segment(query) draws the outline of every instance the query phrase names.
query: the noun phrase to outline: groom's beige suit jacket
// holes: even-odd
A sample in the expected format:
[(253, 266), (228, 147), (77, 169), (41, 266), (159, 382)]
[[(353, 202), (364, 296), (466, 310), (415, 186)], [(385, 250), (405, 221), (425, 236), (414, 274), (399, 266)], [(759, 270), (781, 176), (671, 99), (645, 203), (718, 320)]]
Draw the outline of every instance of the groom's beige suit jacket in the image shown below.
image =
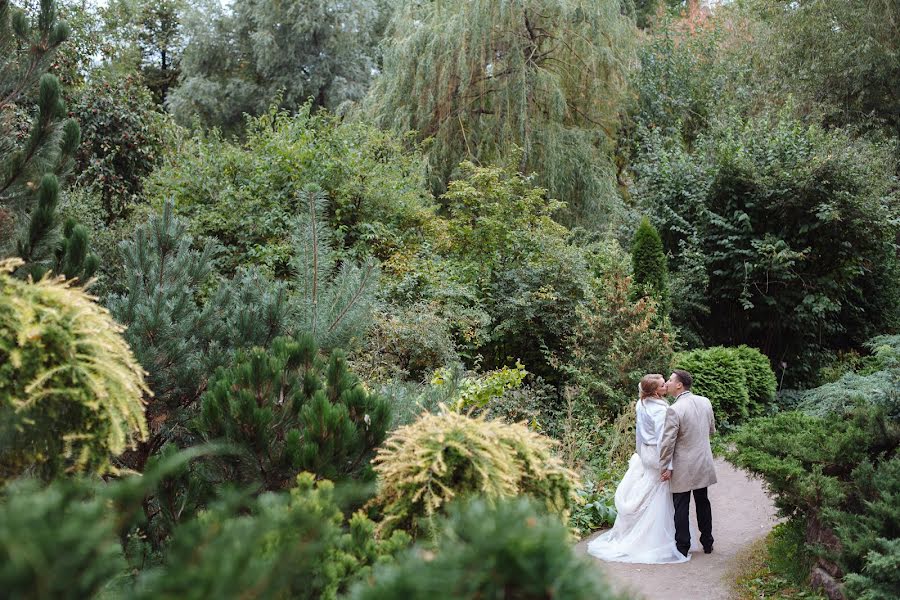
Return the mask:
[(672, 493), (679, 493), (707, 487), (717, 482), (710, 442), (710, 436), (715, 432), (714, 415), (710, 401), (706, 398), (686, 391), (667, 409), (665, 423), (659, 445), (661, 471), (668, 468), (672, 468), (671, 487)]

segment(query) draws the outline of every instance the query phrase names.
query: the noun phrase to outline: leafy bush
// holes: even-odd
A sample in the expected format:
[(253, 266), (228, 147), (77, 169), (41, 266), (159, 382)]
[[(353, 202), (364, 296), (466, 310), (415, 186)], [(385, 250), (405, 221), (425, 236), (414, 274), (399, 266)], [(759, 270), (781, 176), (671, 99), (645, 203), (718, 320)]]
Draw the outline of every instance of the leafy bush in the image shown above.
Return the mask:
[[(470, 356), (480, 355), (484, 358), (483, 369), (492, 370), (519, 360), (532, 372), (554, 383), (560, 380), (558, 371), (550, 364), (553, 356), (566, 354), (570, 336), (577, 321), (577, 308), (591, 293), (592, 275), (585, 250), (574, 243), (568, 230), (552, 219), (561, 204), (547, 196), (546, 190), (534, 187), (533, 181), (509, 168), (477, 166), (463, 162), (461, 178), (451, 182), (443, 200), (450, 216), (436, 225), (442, 230), (434, 245), (436, 256), (427, 257), (415, 268), (433, 276), (422, 294), (440, 301), (452, 323), (457, 323), (456, 313), (465, 315), (473, 309), (485, 317), (468, 330), (458, 331), (460, 353)], [(465, 293), (456, 292), (454, 284), (463, 284)]]
[(345, 358), (340, 351), (333, 352), (327, 366), (319, 360), (317, 347), (310, 336), (303, 336), (297, 341), (278, 337), (268, 349), (257, 348), (245, 353), (240, 353), (231, 367), (217, 370), (202, 401), (200, 417), (195, 426), (206, 439), (223, 439), (240, 450), (239, 456), (221, 458), (226, 470), (224, 480), (260, 485), (269, 490), (283, 489), (299, 470), (313, 471), (319, 477), (342, 478), (366, 469), (366, 456), (383, 440), (390, 421), (389, 405), (386, 399), (366, 391), (358, 380), (348, 371)]
[[(461, 412), (470, 409), (484, 408), (493, 400), (503, 395), (506, 391), (519, 388), (528, 373), (522, 364), (517, 362), (514, 369), (506, 367), (484, 373), (474, 377), (463, 377), (453, 381), (454, 391), (451, 395), (452, 400), (450, 404), (451, 409)], [(447, 385), (451, 381), (450, 369), (442, 368), (435, 372), (431, 384), (439, 387)]]
[(749, 401), (748, 380), (743, 361), (735, 349), (719, 347), (690, 351), (675, 356), (673, 368), (688, 370), (692, 375), (694, 381), (692, 391), (697, 394), (708, 397), (712, 404), (717, 423), (723, 425), (734, 425), (749, 417)]
[(357, 373), (368, 383), (383, 382), (399, 379), (410, 381), (422, 381), (438, 368), (460, 361), (451, 332), (450, 318), (440, 314), (434, 302), (416, 302), (409, 306), (391, 305), (374, 310), (372, 314), (373, 322), (360, 349), (352, 353), (350, 359)]
[(501, 498), (530, 495), (545, 505), (548, 510), (565, 515), (575, 501), (576, 476), (553, 453), (553, 440), (529, 430), (524, 424), (511, 424), (470, 417), (454, 412), (444, 412), (440, 414), (424, 414), (415, 422), (394, 431), (379, 451), (374, 462), (374, 468), (379, 477), (379, 492), (373, 503), (381, 508), (384, 518), (383, 529), (403, 528), (414, 533), (420, 532), (420, 520), (424, 518), (428, 533), (435, 533), (435, 517), (451, 500), (481, 494), (491, 501)]
[(746, 343), (787, 365), (787, 382), (807, 381), (816, 373), (821, 350), (858, 345), (875, 333), (893, 328), (900, 295), (894, 287), (881, 284), (897, 277), (892, 223), (897, 216), (894, 183), (896, 153), (891, 145), (855, 138), (848, 132), (809, 126), (794, 118), (788, 106), (777, 115), (746, 118), (727, 116), (711, 121), (711, 128), (693, 146), (655, 134), (649, 136), (635, 167), (640, 180), (638, 196), (659, 229), (673, 272), (692, 273), (699, 263), (703, 268), (685, 292), (693, 300), (706, 299), (695, 311), (674, 310), (683, 325), (697, 326), (696, 334), (709, 345)]
[(610, 527), (614, 524), (617, 514), (615, 507), (615, 485), (602, 485), (589, 481), (577, 490), (579, 500), (570, 517), (570, 525), (583, 536), (595, 530), (605, 527)]
[(79, 89), (72, 111), (81, 125), (82, 142), (75, 157), (78, 175), (75, 179), (76, 184), (96, 190), (102, 199), (103, 217), (107, 224), (122, 217), (134, 204), (142, 200), (143, 180), (155, 167), (163, 152), (164, 128), (172, 128), (173, 124), (156, 110), (149, 91), (132, 77), (98, 79)]
[(539, 508), (525, 499), (518, 498), (495, 503), (482, 499), (450, 509), (450, 517), (439, 525), (439, 533), (433, 544), (419, 546), (398, 560), (396, 565), (376, 569), (369, 582), (357, 584), (351, 595), (352, 600), (454, 598), (472, 600), (479, 598), (514, 598), (529, 600), (564, 598), (569, 600), (617, 598), (604, 583), (596, 566), (574, 554), (565, 527), (555, 515), (542, 514)]
[(777, 386), (776, 378), (768, 358), (758, 350), (742, 344), (734, 350), (742, 366), (745, 375), (749, 401), (748, 408), (750, 416), (758, 416), (766, 413), (775, 401)]
[(123, 330), (93, 298), (64, 281), (47, 278), (31, 283), (12, 278), (11, 271), (22, 262), (14, 259), (0, 262), (0, 481), (31, 471), (43, 477), (54, 477), (65, 470), (101, 473), (109, 469), (111, 455), (116, 455), (147, 435), (142, 396), (149, 391), (144, 381), (144, 373), (121, 334)]
[(180, 214), (189, 219), (195, 234), (217, 238), (224, 246), (222, 269), (229, 274), (239, 266), (256, 265), (281, 278), (289, 273), (292, 250), (290, 242), (298, 215), (308, 215), (309, 207), (299, 193), (311, 185), (323, 191), (330, 201), (325, 220), (334, 233), (337, 251), (358, 255), (373, 255), (384, 263), (399, 252), (418, 248), (422, 230), (428, 230), (433, 216), (432, 200), (424, 181), (424, 167), (421, 157), (401, 138), (360, 123), (342, 123), (338, 118), (305, 108), (296, 115), (274, 111), (248, 121), (246, 138), (242, 143), (226, 141), (214, 132), (188, 139), (148, 178), (147, 193), (159, 203), (172, 197)]

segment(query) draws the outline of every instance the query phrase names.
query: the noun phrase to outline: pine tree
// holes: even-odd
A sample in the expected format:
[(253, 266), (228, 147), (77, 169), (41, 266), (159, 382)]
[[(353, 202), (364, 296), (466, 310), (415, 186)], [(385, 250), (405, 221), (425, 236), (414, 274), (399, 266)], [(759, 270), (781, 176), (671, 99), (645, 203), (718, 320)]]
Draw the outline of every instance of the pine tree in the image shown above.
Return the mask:
[(434, 138), (427, 151), (437, 193), (443, 192), (463, 159), (482, 164), (515, 162), (519, 171), (540, 173), (537, 183), (568, 205), (569, 219), (598, 226), (617, 221), (621, 211), (613, 149), (626, 87), (625, 73), (632, 51), (632, 24), (621, 13), (620, 0), (527, 0), (520, 2), (477, 0), (466, 2), (424, 2), (405, 0), (395, 10), (385, 45), (383, 74), (374, 82), (365, 112), (374, 115), (380, 125), (401, 132), (415, 130), (421, 139)]
[(76, 121), (65, 118), (66, 110), (58, 78), (46, 72), (57, 50), (69, 35), (68, 26), (57, 20), (54, 0), (41, 0), (39, 11), (33, 23), (23, 10), (13, 8), (8, 0), (0, 0), (0, 136), (0, 212), (13, 224), (6, 228), (10, 233), (0, 240), (0, 253), (13, 253), (26, 262), (23, 272), (38, 278), (51, 268), (66, 269), (63, 273), (70, 277), (88, 278), (98, 268), (97, 259), (87, 252), (87, 230), (69, 225), (61, 237), (57, 210), (59, 195), (59, 177), (66, 171), (80, 142), (80, 130)]
[(120, 245), (126, 278), (126, 292), (108, 297), (107, 304), (117, 320), (127, 326), (125, 335), (140, 362), (148, 372), (148, 382), (155, 395), (148, 402), (147, 412), (151, 428), (151, 438), (130, 466), (140, 469), (151, 454), (157, 451), (179, 431), (183, 431), (184, 421), (205, 390), (209, 376), (217, 367), (228, 363), (237, 349), (255, 346), (267, 347), (276, 337), (285, 333), (292, 320), (286, 285), (270, 281), (254, 270), (241, 271), (231, 280), (222, 281), (204, 302), (202, 293), (209, 284), (215, 267), (216, 245), (208, 240), (196, 249), (193, 237), (187, 232), (187, 223), (175, 215), (173, 202), (167, 201), (160, 214), (137, 228), (132, 237)]
[(371, 311), (374, 304), (380, 270), (372, 258), (359, 265), (346, 260), (339, 264), (332, 233), (323, 216), (326, 209), (326, 197), (319, 189), (310, 187), (301, 192), (306, 211), (297, 221), (297, 234), (294, 239), (295, 251), (293, 265), (297, 281), (297, 292), (294, 301), (299, 331), (309, 332), (318, 346), (326, 351), (336, 348), (344, 348), (371, 324)]
[(662, 304), (664, 314), (668, 312), (669, 293), (667, 261), (659, 233), (646, 216), (644, 217), (634, 235), (631, 248), (634, 281), (636, 292), (641, 295), (648, 295), (655, 298)]
[(233, 366), (218, 370), (203, 399), (200, 416), (195, 423), (196, 430), (207, 439), (225, 441), (240, 449), (238, 457), (223, 457), (224, 480), (255, 485), (271, 490), (285, 489), (300, 470), (313, 471), (318, 477), (341, 478), (357, 474), (368, 466), (364, 460), (384, 438), (390, 421), (389, 405), (386, 399), (366, 391), (356, 377), (349, 373), (343, 353), (335, 351), (325, 366), (310, 335), (303, 335), (296, 341), (284, 337), (276, 339), (268, 350), (258, 348), (239, 354)]
[(198, 399), (203, 389), (210, 363), (221, 359), (207, 352), (217, 332), (213, 306), (202, 306), (197, 295), (212, 272), (215, 248), (211, 242), (204, 243), (198, 251), (192, 248), (193, 239), (187, 232), (185, 223), (175, 217), (172, 202), (166, 202), (161, 215), (138, 227), (130, 240), (123, 241), (120, 246), (126, 277), (126, 293), (109, 297), (107, 303), (114, 317), (128, 328), (125, 334), (139, 361), (148, 370), (148, 382), (155, 396), (148, 406), (148, 420), (155, 429), (175, 416), (174, 412)]

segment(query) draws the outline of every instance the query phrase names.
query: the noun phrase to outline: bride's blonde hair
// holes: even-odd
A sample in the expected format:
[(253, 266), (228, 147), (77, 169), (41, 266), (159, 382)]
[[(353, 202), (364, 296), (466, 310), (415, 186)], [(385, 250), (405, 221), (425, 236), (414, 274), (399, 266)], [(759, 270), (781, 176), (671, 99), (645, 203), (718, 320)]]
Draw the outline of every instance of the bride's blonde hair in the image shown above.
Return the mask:
[(646, 374), (640, 381), (638, 385), (639, 397), (641, 401), (648, 397), (655, 395), (656, 391), (663, 385), (658, 382), (661, 379), (665, 380), (661, 374)]

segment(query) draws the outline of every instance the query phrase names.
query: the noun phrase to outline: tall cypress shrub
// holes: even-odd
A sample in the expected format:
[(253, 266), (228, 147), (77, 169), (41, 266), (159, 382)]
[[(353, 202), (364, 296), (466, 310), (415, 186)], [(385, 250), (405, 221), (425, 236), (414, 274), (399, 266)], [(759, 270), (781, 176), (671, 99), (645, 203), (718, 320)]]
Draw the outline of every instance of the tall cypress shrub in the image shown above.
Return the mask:
[(668, 312), (669, 293), (667, 260), (665, 255), (661, 238), (658, 232), (647, 217), (643, 217), (632, 241), (632, 263), (636, 294), (652, 296), (658, 300), (663, 307), (664, 311)]

